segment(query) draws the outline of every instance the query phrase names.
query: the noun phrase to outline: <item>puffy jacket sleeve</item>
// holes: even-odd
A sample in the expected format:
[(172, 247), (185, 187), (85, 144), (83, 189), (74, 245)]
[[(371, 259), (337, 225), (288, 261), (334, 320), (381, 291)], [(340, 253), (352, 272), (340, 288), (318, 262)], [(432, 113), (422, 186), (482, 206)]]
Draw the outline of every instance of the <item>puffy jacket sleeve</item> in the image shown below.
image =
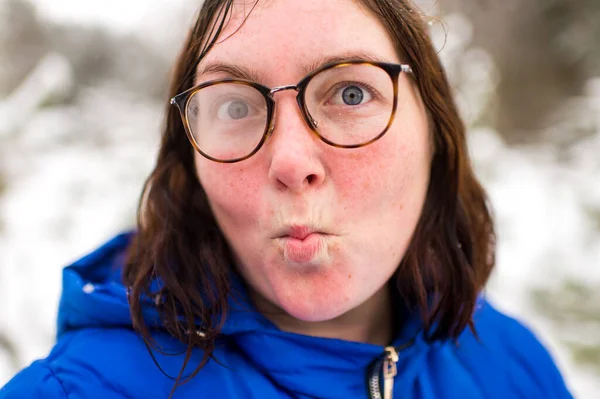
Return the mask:
[(508, 350), (525, 371), (523, 374), (529, 376), (539, 388), (539, 392), (543, 392), (542, 397), (549, 398), (571, 399), (573, 398), (556, 364), (547, 349), (532, 331), (524, 325), (512, 319), (515, 337), (514, 345), (510, 345)]
[[(499, 366), (508, 373), (511, 382), (520, 393), (513, 397), (555, 399), (573, 399), (558, 368), (547, 349), (531, 330), (519, 321), (500, 312), (486, 301), (482, 301), (480, 309), (474, 317), (479, 338), (478, 340), (469, 339), (474, 343), (475, 349), (479, 346), (479, 351), (487, 354), (490, 359), (496, 359)], [(487, 361), (488, 368), (491, 368), (491, 361)], [(484, 359), (481, 359), (481, 364), (486, 364)]]
[(0, 390), (0, 399), (67, 399), (68, 395), (61, 383), (44, 361), (39, 360), (33, 363), (19, 373)]

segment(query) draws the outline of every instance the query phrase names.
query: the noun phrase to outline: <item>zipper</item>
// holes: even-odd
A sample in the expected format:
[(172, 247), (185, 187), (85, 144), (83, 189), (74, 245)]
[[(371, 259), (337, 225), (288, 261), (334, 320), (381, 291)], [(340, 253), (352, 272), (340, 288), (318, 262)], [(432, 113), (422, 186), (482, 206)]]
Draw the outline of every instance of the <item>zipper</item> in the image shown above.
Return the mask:
[(394, 347), (386, 347), (385, 349), (386, 355), (383, 361), (383, 375), (384, 379), (383, 384), (384, 387), (383, 392), (383, 399), (392, 399), (393, 395), (394, 378), (397, 374), (396, 364), (399, 358), (398, 353)]
[[(399, 358), (398, 352), (395, 347), (390, 346), (385, 348), (385, 351), (382, 357), (378, 358), (371, 369), (368, 384), (370, 399), (392, 399), (394, 379), (397, 373), (396, 364)], [(381, 384), (381, 380), (383, 377), (383, 384)]]
[(397, 363), (399, 359), (399, 353), (413, 344), (415, 340), (411, 340), (410, 342), (398, 347), (391, 346), (385, 347), (383, 355), (378, 358), (375, 361), (369, 369), (367, 376), (369, 396), (370, 399), (393, 399), (394, 379), (397, 374)]

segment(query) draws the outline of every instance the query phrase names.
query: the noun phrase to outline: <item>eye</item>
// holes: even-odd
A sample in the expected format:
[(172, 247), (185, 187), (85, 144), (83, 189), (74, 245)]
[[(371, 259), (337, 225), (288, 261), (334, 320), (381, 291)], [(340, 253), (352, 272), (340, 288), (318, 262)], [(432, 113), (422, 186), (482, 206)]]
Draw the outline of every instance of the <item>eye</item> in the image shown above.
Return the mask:
[(237, 120), (242, 119), (246, 117), (250, 114), (250, 108), (247, 103), (240, 99), (233, 100), (227, 101), (220, 105), (217, 111), (217, 115), (219, 119), (226, 120)]
[(332, 99), (332, 103), (338, 105), (342, 105), (355, 106), (363, 104), (372, 100), (372, 96), (368, 89), (364, 88), (359, 85), (355, 84), (343, 84), (335, 93)]

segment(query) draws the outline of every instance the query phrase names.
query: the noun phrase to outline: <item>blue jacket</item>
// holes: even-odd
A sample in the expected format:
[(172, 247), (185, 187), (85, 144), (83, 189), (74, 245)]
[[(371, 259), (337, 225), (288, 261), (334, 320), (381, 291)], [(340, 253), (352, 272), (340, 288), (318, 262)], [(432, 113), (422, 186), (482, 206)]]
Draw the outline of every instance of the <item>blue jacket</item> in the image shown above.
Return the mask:
[[(57, 342), (47, 358), (34, 362), (14, 377), (0, 392), (0, 399), (97, 399), (167, 398), (174, 382), (169, 376), (178, 376), (183, 357), (154, 354), (164, 373), (156, 365), (139, 335), (132, 330), (125, 286), (121, 285), (119, 268), (131, 235), (125, 234), (116, 237), (94, 252), (63, 270), (63, 292), (59, 306)], [(224, 327), (212, 360), (189, 382), (176, 390), (173, 398), (374, 398), (379, 398), (383, 378), (381, 372), (385, 352), (382, 346), (306, 336), (283, 332), (256, 312), (241, 311), (238, 304), (233, 307)], [(400, 348), (396, 376), (393, 380), (393, 399), (432, 398), (521, 398), (532, 399), (571, 398), (560, 374), (549, 355), (532, 333), (482, 300), (474, 318), (480, 341), (467, 329), (462, 333), (457, 345), (451, 342), (427, 343), (418, 332), (418, 322), (408, 323), (394, 343)], [(153, 336), (165, 351), (176, 352), (185, 348), (166, 334), (157, 331)], [(186, 373), (192, 371), (203, 356), (199, 350), (194, 352)]]

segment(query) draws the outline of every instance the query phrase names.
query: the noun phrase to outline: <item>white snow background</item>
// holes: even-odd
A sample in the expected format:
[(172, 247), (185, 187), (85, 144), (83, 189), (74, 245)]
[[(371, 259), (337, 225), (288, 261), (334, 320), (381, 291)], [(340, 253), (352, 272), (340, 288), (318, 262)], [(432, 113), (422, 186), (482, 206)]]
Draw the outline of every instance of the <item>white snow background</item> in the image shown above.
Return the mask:
[[(0, 100), (0, 168), (8, 185), (0, 195), (0, 330), (15, 353), (0, 350), (0, 386), (33, 359), (45, 356), (53, 343), (62, 267), (92, 249), (123, 228), (132, 226), (141, 185), (155, 159), (164, 104), (114, 86), (85, 87), (76, 104), (40, 107), (48, 99), (77, 84), (70, 64), (61, 54), (51, 53), (41, 59), (37, 66), (10, 96)], [(488, 287), (488, 295), (501, 309), (524, 320), (551, 350), (576, 397), (586, 399), (599, 398), (600, 386), (599, 367), (577, 360), (572, 347), (600, 348), (600, 319), (584, 316), (598, 313), (600, 278), (600, 78), (590, 80), (586, 92), (570, 100), (563, 122), (554, 129), (592, 128), (595, 133), (575, 142), (508, 147), (491, 127), (471, 126), (469, 136), (471, 153), (478, 173), (488, 191), (495, 210), (499, 239), (497, 268)], [(196, 7), (188, 0), (100, 1), (35, 0), (40, 17), (57, 22), (105, 26), (117, 34), (137, 34), (173, 57)], [(484, 50), (471, 47), (470, 22), (458, 13), (444, 16), (449, 37), (441, 54), (456, 88), (466, 122), (475, 121), (487, 104), (498, 82), (493, 62)], [(590, 311), (573, 322), (553, 318), (554, 309), (571, 304), (575, 310), (590, 305)], [(587, 304), (581, 303), (580, 290), (586, 291)], [(541, 304), (536, 298), (555, 298)]]

